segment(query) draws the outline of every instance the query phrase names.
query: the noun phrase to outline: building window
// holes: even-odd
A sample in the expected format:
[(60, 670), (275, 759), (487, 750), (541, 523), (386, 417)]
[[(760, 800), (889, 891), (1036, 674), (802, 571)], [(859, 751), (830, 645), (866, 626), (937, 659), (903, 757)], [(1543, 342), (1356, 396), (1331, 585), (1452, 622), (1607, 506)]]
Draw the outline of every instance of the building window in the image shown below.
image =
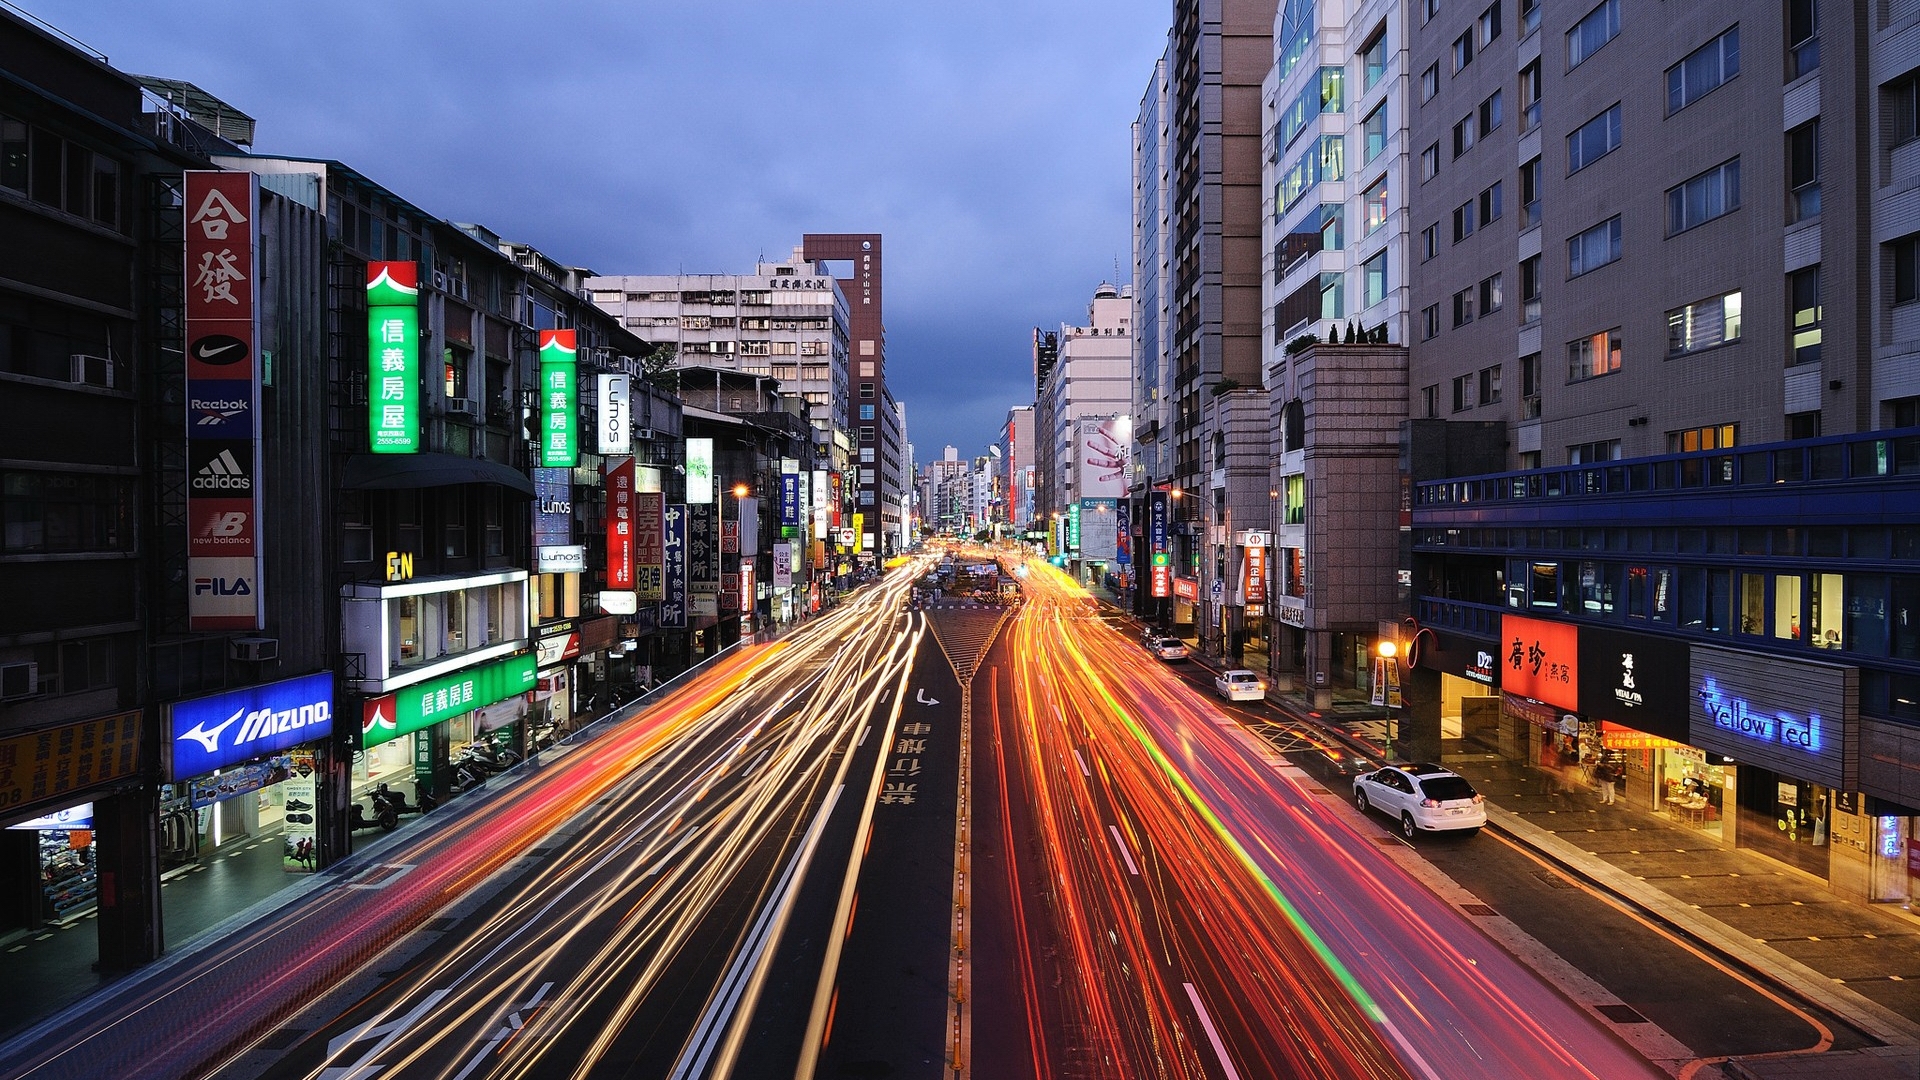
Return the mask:
[(1787, 414), (1787, 440), (1797, 440), (1818, 438), (1822, 433), (1819, 410)]
[(1817, 118), (1786, 133), (1791, 213), (1790, 222), (1797, 222), (1819, 214), (1821, 209), (1819, 142), (1819, 122)]
[(1541, 316), (1541, 256), (1535, 255), (1522, 261), (1520, 265), (1520, 279), (1522, 287), (1523, 309), (1521, 315), (1521, 323), (1528, 324), (1538, 321)]
[(1364, 139), (1363, 162), (1370, 162), (1384, 151), (1388, 136), (1386, 102), (1383, 103), (1367, 116), (1363, 124)]
[(1480, 33), (1480, 42), (1483, 47), (1499, 37), (1502, 29), (1501, 8), (1500, 0), (1496, 1), (1481, 13), (1478, 20), (1478, 26)]
[(1439, 305), (1435, 304), (1424, 308), (1422, 313), (1423, 323), (1423, 340), (1429, 340), (1438, 335), (1440, 323), (1439, 314)]
[(1472, 29), (1462, 33), (1454, 42), (1452, 49), (1453, 66), (1452, 70), (1456, 75), (1472, 62), (1474, 57), (1475, 41)]
[(1363, 309), (1372, 307), (1385, 299), (1388, 289), (1386, 258), (1387, 252), (1383, 250), (1363, 264), (1364, 278), (1364, 296)]
[(1792, 340), (1792, 365), (1818, 363), (1821, 358), (1823, 307), (1821, 300), (1820, 267), (1816, 265), (1790, 274), (1788, 284)]
[(1318, 276), (1319, 316), (1321, 320), (1332, 320), (1344, 317), (1344, 274), (1339, 272), (1323, 272)]
[(1889, 148), (1901, 145), (1920, 136), (1920, 72), (1910, 72), (1883, 86), (1883, 127), (1886, 133), (1886, 144)]
[(1452, 133), (1452, 156), (1457, 159), (1473, 147), (1476, 137), (1476, 117), (1470, 114), (1453, 126)]
[(859, 407), (859, 419), (870, 421), (875, 419), (875, 406), (872, 404), (861, 404)]
[(1312, 143), (1276, 183), (1274, 195), (1277, 218), (1285, 213), (1313, 186), (1322, 182), (1338, 181), (1344, 178), (1344, 138), (1339, 135), (1324, 135)]
[(1520, 182), (1520, 194), (1523, 206), (1523, 214), (1522, 229), (1532, 228), (1539, 225), (1541, 220), (1541, 158), (1535, 157), (1522, 165), (1519, 172)]
[(1422, 182), (1433, 179), (1438, 173), (1440, 166), (1439, 144), (1435, 142), (1421, 152), (1421, 176)]
[(1692, 303), (1667, 311), (1669, 357), (1685, 355), (1740, 340), (1742, 328), (1741, 292), (1735, 291)]
[(1534, 353), (1520, 358), (1520, 370), (1522, 382), (1523, 410), (1522, 419), (1532, 419), (1540, 416), (1540, 397), (1541, 391), (1540, 368), (1540, 353)]
[(1472, 234), (1475, 227), (1475, 210), (1474, 203), (1470, 200), (1455, 209), (1453, 213), (1453, 232), (1452, 241), (1457, 244)]
[(1320, 68), (1318, 80), (1310, 83), (1301, 90), (1281, 115), (1276, 125), (1276, 148), (1287, 148), (1315, 117), (1324, 113), (1341, 111), (1344, 107), (1344, 69), (1337, 66)]
[(1569, 278), (1577, 277), (1619, 259), (1622, 253), (1621, 218), (1617, 215), (1571, 238), (1568, 243)]
[(1541, 0), (1521, 0), (1521, 12), (1522, 24), (1521, 31), (1523, 38), (1539, 29), (1541, 17)]
[(1452, 327), (1458, 328), (1470, 323), (1474, 317), (1474, 291), (1471, 287), (1454, 293), (1452, 297)]
[(1362, 197), (1365, 219), (1364, 234), (1371, 234), (1385, 224), (1388, 220), (1387, 177), (1383, 174), (1378, 180), (1364, 191)]
[(1277, 245), (1275, 254), (1276, 278), (1283, 277), (1302, 260), (1323, 250), (1336, 251), (1343, 249), (1343, 208), (1337, 204), (1323, 204), (1315, 212), (1304, 215), (1300, 222)]
[(1911, 302), (1920, 298), (1920, 234), (1913, 234), (1891, 241), (1887, 246), (1891, 269), (1893, 302), (1897, 304)]
[(1569, 446), (1568, 451), (1568, 463), (1577, 465), (1621, 459), (1620, 440), (1614, 439), (1597, 441)]
[(1787, 24), (1788, 80), (1797, 79), (1817, 69), (1820, 63), (1819, 32), (1816, 0), (1787, 0)]
[(1538, 127), (1541, 117), (1541, 105), (1542, 89), (1540, 61), (1536, 58), (1520, 71), (1519, 82), (1523, 112), (1522, 134)]
[(1619, 147), (1621, 143), (1621, 106), (1617, 103), (1604, 112), (1596, 116), (1569, 135), (1567, 141), (1568, 148), (1569, 174), (1576, 173)]
[(1422, 239), (1423, 260), (1430, 259), (1437, 255), (1437, 224), (1424, 228), (1421, 233)]
[(1736, 445), (1737, 426), (1733, 424), (1721, 424), (1668, 433), (1668, 453), (1678, 453), (1730, 448)]
[(1497, 181), (1490, 187), (1482, 191), (1479, 198), (1479, 213), (1480, 223), (1483, 227), (1499, 219), (1503, 212), (1503, 183)]
[[(0, 553), (13, 554), (124, 552), (133, 550), (134, 484), (126, 478), (72, 473), (0, 471)], [(216, 520), (214, 538), (220, 539)]]
[(1478, 112), (1479, 124), (1479, 133), (1482, 138), (1501, 127), (1504, 118), (1503, 91), (1497, 89), (1480, 104)]
[(1438, 414), (1438, 385), (1434, 384), (1422, 388), (1423, 415), (1427, 418), (1436, 418)]
[(875, 387), (871, 384), (862, 384), (859, 389), (860, 398), (872, 398), (875, 394)]
[(1578, 382), (1618, 372), (1621, 367), (1621, 345), (1619, 328), (1614, 328), (1568, 343), (1569, 382)]
[(1667, 195), (1669, 216), (1668, 230), (1670, 237), (1740, 208), (1740, 165), (1737, 157), (1668, 190)]
[(1452, 381), (1452, 411), (1456, 413), (1468, 410), (1472, 407), (1472, 400), (1474, 376), (1470, 374), (1455, 377)]
[(1438, 94), (1438, 71), (1437, 62), (1429, 65), (1422, 73), (1420, 85), (1421, 89), (1421, 100), (1423, 104)]
[(1478, 377), (1479, 387), (1479, 405), (1484, 406), (1498, 404), (1501, 400), (1501, 365), (1495, 365), (1481, 370)]
[(864, 443), (870, 443), (874, 442), (874, 427), (870, 425), (864, 425), (859, 428), (860, 436), (860, 441)]
[(1504, 300), (1504, 275), (1499, 272), (1479, 282), (1479, 308), (1482, 317), (1502, 309)]
[(1739, 29), (1737, 25), (1695, 51), (1667, 70), (1667, 114), (1671, 116), (1739, 74)]
[(1386, 31), (1384, 25), (1374, 33), (1362, 50), (1363, 91), (1374, 86), (1384, 74), (1387, 62)]
[[(1576, 67), (1619, 34), (1621, 26), (1619, 0), (1604, 0), (1576, 24), (1566, 35), (1569, 70)], [(1810, 5), (1813, 0), (1805, 0)]]
[(1305, 524), (1305, 478), (1303, 474), (1290, 474), (1283, 477), (1282, 483), (1283, 503), (1283, 524)]

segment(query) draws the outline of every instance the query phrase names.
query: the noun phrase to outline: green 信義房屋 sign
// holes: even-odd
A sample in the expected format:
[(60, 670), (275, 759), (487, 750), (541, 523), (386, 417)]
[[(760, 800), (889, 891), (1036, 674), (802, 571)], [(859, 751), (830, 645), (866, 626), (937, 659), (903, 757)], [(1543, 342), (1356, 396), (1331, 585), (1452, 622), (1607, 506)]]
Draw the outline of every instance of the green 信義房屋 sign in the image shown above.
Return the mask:
[(419, 374), (418, 335), (419, 326), (417, 266), (415, 262), (368, 262), (367, 293), (368, 315), (368, 401), (370, 450), (383, 454), (416, 453), (419, 449)]
[(578, 462), (578, 397), (576, 363), (576, 331), (568, 329), (539, 331), (539, 371), (541, 402), (540, 463), (543, 468), (574, 468)]
[(367, 703), (368, 715), (363, 725), (362, 748), (368, 748), (471, 711), (536, 688), (536, 657), (529, 653), (409, 686)]

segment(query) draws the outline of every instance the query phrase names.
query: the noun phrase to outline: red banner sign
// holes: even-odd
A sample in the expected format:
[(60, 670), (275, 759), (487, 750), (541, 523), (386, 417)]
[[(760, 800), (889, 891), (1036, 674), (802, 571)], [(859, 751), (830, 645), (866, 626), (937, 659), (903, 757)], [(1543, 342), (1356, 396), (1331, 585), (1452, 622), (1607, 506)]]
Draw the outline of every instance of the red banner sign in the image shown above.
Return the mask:
[(1577, 628), (1572, 624), (1543, 621), (1508, 615), (1502, 618), (1503, 644), (1500, 660), (1502, 689), (1570, 710), (1579, 709)]
[(608, 462), (606, 476), (607, 582), (610, 590), (629, 590), (634, 588), (635, 551), (634, 546), (634, 503), (635, 465), (632, 457), (620, 457)]
[(1266, 546), (1249, 546), (1245, 547), (1243, 592), (1245, 604), (1264, 604), (1266, 600), (1266, 581), (1267, 573)]
[(1199, 594), (1198, 581), (1191, 579), (1175, 577), (1172, 582), (1173, 596), (1192, 602), (1197, 602)]

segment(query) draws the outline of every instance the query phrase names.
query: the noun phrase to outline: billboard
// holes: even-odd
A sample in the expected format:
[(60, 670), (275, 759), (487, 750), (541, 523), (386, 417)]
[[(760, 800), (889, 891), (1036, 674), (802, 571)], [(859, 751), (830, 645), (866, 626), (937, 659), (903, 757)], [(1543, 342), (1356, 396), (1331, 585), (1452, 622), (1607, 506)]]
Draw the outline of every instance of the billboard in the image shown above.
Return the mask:
[(1577, 710), (1580, 706), (1578, 668), (1578, 628), (1573, 624), (1531, 619), (1508, 614), (1502, 616), (1502, 648), (1500, 686), (1509, 692), (1570, 710)]
[(794, 472), (782, 472), (780, 478), (779, 524), (783, 529), (798, 527), (801, 519), (801, 476)]
[(679, 503), (665, 505), (663, 516), (662, 545), (664, 568), (662, 597), (659, 610), (659, 625), (663, 628), (684, 628), (687, 624), (689, 583), (688, 523), (687, 506)]
[(630, 377), (625, 374), (601, 374), (597, 376), (598, 416), (598, 452), (609, 455), (631, 454), (631, 420)]
[(141, 712), (135, 710), (0, 738), (0, 804), (12, 809), (39, 805), (52, 810), (70, 801), (69, 794), (103, 783), (135, 777), (140, 770)]
[(635, 570), (635, 553), (633, 532), (635, 504), (635, 463), (631, 457), (621, 457), (607, 462), (605, 479), (607, 507), (606, 516), (607, 588), (618, 592), (634, 588)]
[(252, 630), (263, 626), (260, 531), (260, 385), (257, 268), (259, 243), (258, 178), (250, 173), (188, 171), (185, 175), (185, 290), (187, 482), (189, 625), (193, 631)]
[(537, 679), (536, 656), (531, 652), (427, 681), (364, 702), (363, 709), (361, 748), (369, 748), (453, 717), (498, 702), (536, 687)]
[(685, 440), (686, 474), (685, 478), (687, 499), (690, 504), (704, 505), (714, 503), (714, 478), (713, 474), (714, 440), (710, 438), (690, 438)]
[(1126, 496), (1130, 466), (1130, 416), (1120, 415), (1098, 420), (1088, 418), (1080, 420), (1079, 459), (1079, 493), (1082, 498), (1116, 499)]
[(1076, 518), (1079, 524), (1078, 549), (1083, 560), (1100, 561), (1113, 561), (1117, 559), (1118, 537), (1117, 531), (1118, 517), (1117, 508), (1118, 500), (1102, 498), (1083, 498), (1076, 510)]
[(567, 469), (535, 467), (532, 472), (535, 491), (534, 516), (534, 542), (536, 546), (564, 546), (572, 543), (571, 472)]
[(544, 467), (572, 468), (577, 464), (579, 451), (577, 427), (578, 397), (576, 365), (576, 331), (566, 330), (539, 330), (539, 370), (541, 405), (540, 446), (540, 465)]
[(664, 506), (663, 494), (656, 490), (637, 492), (633, 527), (634, 585), (637, 600), (644, 602), (658, 602), (664, 599), (664, 550), (663, 546)]
[(1170, 501), (1168, 492), (1156, 490), (1151, 492), (1148, 504), (1148, 523), (1147, 534), (1151, 575), (1150, 584), (1152, 597), (1163, 598), (1171, 595), (1172, 573), (1170, 551)]
[(715, 526), (715, 506), (695, 504), (687, 506), (687, 570), (690, 587), (694, 592), (711, 591), (700, 587), (704, 584), (710, 586), (718, 582), (717, 530)]
[(367, 263), (369, 440), (372, 452), (379, 454), (407, 454), (419, 452), (419, 353), (418, 266), (412, 261)]
[(322, 672), (166, 705), (166, 777), (178, 781), (210, 773), (215, 769), (275, 753), (328, 736), (332, 732), (333, 674)]

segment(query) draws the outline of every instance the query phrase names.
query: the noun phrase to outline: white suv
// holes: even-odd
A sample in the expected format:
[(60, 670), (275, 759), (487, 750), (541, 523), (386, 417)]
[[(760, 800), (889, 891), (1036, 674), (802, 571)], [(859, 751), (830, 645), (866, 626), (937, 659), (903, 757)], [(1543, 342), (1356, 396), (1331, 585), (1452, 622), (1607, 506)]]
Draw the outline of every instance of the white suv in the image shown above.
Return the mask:
[(1483, 798), (1464, 777), (1431, 763), (1413, 763), (1399, 766), (1390, 766), (1356, 776), (1354, 780), (1355, 801), (1361, 811), (1377, 810), (1397, 819), (1404, 836), (1411, 838), (1419, 831), (1477, 830), (1486, 824), (1486, 816)]

